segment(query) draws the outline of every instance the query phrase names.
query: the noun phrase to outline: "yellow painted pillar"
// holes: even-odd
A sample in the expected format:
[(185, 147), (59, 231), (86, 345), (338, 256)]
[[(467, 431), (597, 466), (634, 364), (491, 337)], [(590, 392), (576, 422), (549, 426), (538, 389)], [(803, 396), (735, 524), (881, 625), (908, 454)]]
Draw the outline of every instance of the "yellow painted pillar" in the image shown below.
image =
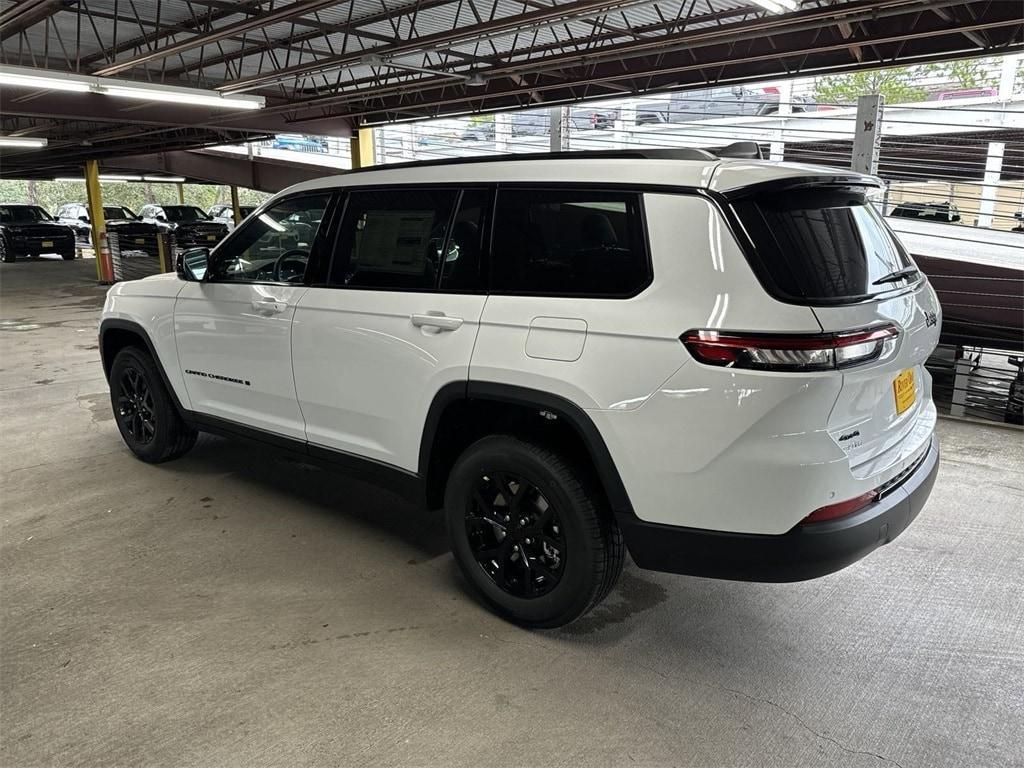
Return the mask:
[(99, 166), (97, 160), (88, 160), (85, 164), (85, 174), (87, 197), (87, 203), (91, 228), (91, 235), (96, 263), (97, 281), (102, 282), (113, 282), (112, 264), (108, 264), (109, 258), (109, 250), (107, 246), (105, 220), (103, 212), (103, 205), (99, 179)]
[(166, 273), (172, 271), (173, 268), (170, 262), (166, 247), (165, 234), (158, 232), (156, 236), (157, 252), (161, 272)]
[(357, 135), (350, 138), (350, 143), (353, 169), (368, 167), (374, 165), (375, 155), (374, 137), (372, 128), (359, 128)]
[(177, 183), (178, 199), (179, 205), (185, 205), (185, 196), (184, 187), (183, 183)]
[(236, 226), (240, 224), (242, 219), (240, 209), (238, 191), (237, 187), (231, 184), (230, 189), (231, 202), (233, 213), (233, 219)]

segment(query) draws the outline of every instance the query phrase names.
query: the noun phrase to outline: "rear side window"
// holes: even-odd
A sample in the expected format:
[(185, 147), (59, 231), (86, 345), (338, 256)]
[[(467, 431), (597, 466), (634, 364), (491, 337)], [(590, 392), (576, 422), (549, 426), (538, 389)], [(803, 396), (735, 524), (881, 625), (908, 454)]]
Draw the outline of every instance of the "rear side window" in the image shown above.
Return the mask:
[(906, 252), (861, 191), (818, 188), (765, 194), (735, 203), (734, 207), (756, 249), (753, 266), (764, 284), (782, 299), (832, 303), (858, 300), (904, 287), (908, 281), (876, 281), (913, 264)]
[(331, 269), (330, 283), (337, 286), (388, 289), (431, 290), (437, 286), (439, 272), (443, 264), (442, 253), (457, 195), (457, 190), (394, 189), (354, 191), (349, 194)]
[(534, 294), (562, 296), (627, 297), (636, 294), (650, 283), (651, 271), (643, 234), (640, 194), (578, 190), (499, 190), (492, 246), (492, 271), (491, 288), (494, 293)]

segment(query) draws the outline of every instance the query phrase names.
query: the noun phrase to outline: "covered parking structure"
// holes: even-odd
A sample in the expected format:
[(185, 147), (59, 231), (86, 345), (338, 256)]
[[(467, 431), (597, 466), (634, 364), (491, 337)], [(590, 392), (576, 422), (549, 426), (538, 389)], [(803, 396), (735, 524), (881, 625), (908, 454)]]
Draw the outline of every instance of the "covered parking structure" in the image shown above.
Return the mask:
[(210, 89), (224, 95), (263, 96), (265, 108), (239, 112), (166, 101), (128, 102), (93, 92), (15, 89), (1, 79), (3, 134), (49, 139), (46, 152), (5, 153), (2, 176), (47, 178), (79, 170), (83, 160), (238, 142), (287, 131), (345, 137), (361, 126), (390, 121), (505, 110), (670, 89), (684, 89), (961, 57), (1010, 53), (1024, 49), (1018, 3), (962, 0), (823, 0), (762, 4), (745, 0), (579, 0), (548, 3), (534, 0), (421, 0), (403, 3), (295, 1), (287, 3), (210, 0), (106, 2), (21, 1), (7, 4), (0, 18), (2, 64), (157, 85)]
[[(1022, 586), (1024, 448), (1019, 430), (961, 420), (939, 420), (944, 463), (927, 509), (900, 539), (840, 573), (798, 585), (753, 584), (661, 575), (627, 565), (618, 590), (597, 611), (564, 629), (528, 633), (492, 617), (467, 594), (451, 562), (440, 520), (372, 487), (264, 449), (208, 436), (178, 463), (139, 464), (120, 442), (97, 349), (96, 319), (104, 298), (89, 262), (40, 261), (0, 266), (0, 764), (26, 768), (62, 765), (300, 765), (827, 766), (923, 768), (1021, 763), (1019, 694), (1024, 687)], [(385, 122), (563, 104), (581, 100), (1024, 50), (1020, 2), (892, 0), (750, 2), (746, 0), (354, 0), (344, 3), (303, 0), (9, 0), (0, 4), (0, 136), (24, 141), (0, 148), (0, 178), (28, 179), (138, 172), (273, 190), (325, 172), (321, 167), (210, 151), (288, 132), (351, 138), (355, 164), (369, 161), (366, 127)], [(850, 152), (841, 139), (786, 146), (810, 159)], [(896, 175), (935, 161), (924, 153), (912, 164), (882, 143), (882, 168)], [(234, 96), (260, 99), (263, 108), (238, 110), (216, 101)], [(112, 96), (116, 83), (147, 88), (147, 99)], [(1020, 148), (1009, 143), (1006, 167), (1020, 168)], [(981, 131), (961, 138), (974, 149), (992, 138)], [(168, 94), (206, 98), (205, 105), (167, 101)], [(85, 89), (52, 90), (61, 76)], [(25, 67), (50, 80), (27, 85)]]

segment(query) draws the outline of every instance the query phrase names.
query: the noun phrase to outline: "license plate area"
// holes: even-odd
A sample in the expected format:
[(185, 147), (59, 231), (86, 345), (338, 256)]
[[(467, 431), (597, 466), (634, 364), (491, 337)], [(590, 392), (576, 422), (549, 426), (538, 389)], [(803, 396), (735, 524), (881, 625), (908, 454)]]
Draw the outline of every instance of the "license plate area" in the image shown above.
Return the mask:
[(212, 241), (216, 240), (216, 235), (207, 235), (206, 238), (208, 241)]
[(53, 247), (53, 241), (47, 240), (45, 240), (41, 242), (41, 247), (47, 248), (49, 247)]
[(893, 388), (896, 413), (900, 415), (912, 407), (916, 400), (916, 393), (914, 371), (913, 369), (906, 369), (896, 376), (893, 382)]

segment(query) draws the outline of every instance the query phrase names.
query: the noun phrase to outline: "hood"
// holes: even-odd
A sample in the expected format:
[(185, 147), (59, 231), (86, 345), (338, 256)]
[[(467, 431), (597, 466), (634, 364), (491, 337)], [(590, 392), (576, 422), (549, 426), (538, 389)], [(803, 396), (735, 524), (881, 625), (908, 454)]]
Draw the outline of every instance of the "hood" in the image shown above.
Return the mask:
[(73, 231), (70, 226), (53, 222), (37, 222), (33, 223), (0, 223), (0, 228), (12, 234), (43, 234), (48, 233), (65, 235)]

